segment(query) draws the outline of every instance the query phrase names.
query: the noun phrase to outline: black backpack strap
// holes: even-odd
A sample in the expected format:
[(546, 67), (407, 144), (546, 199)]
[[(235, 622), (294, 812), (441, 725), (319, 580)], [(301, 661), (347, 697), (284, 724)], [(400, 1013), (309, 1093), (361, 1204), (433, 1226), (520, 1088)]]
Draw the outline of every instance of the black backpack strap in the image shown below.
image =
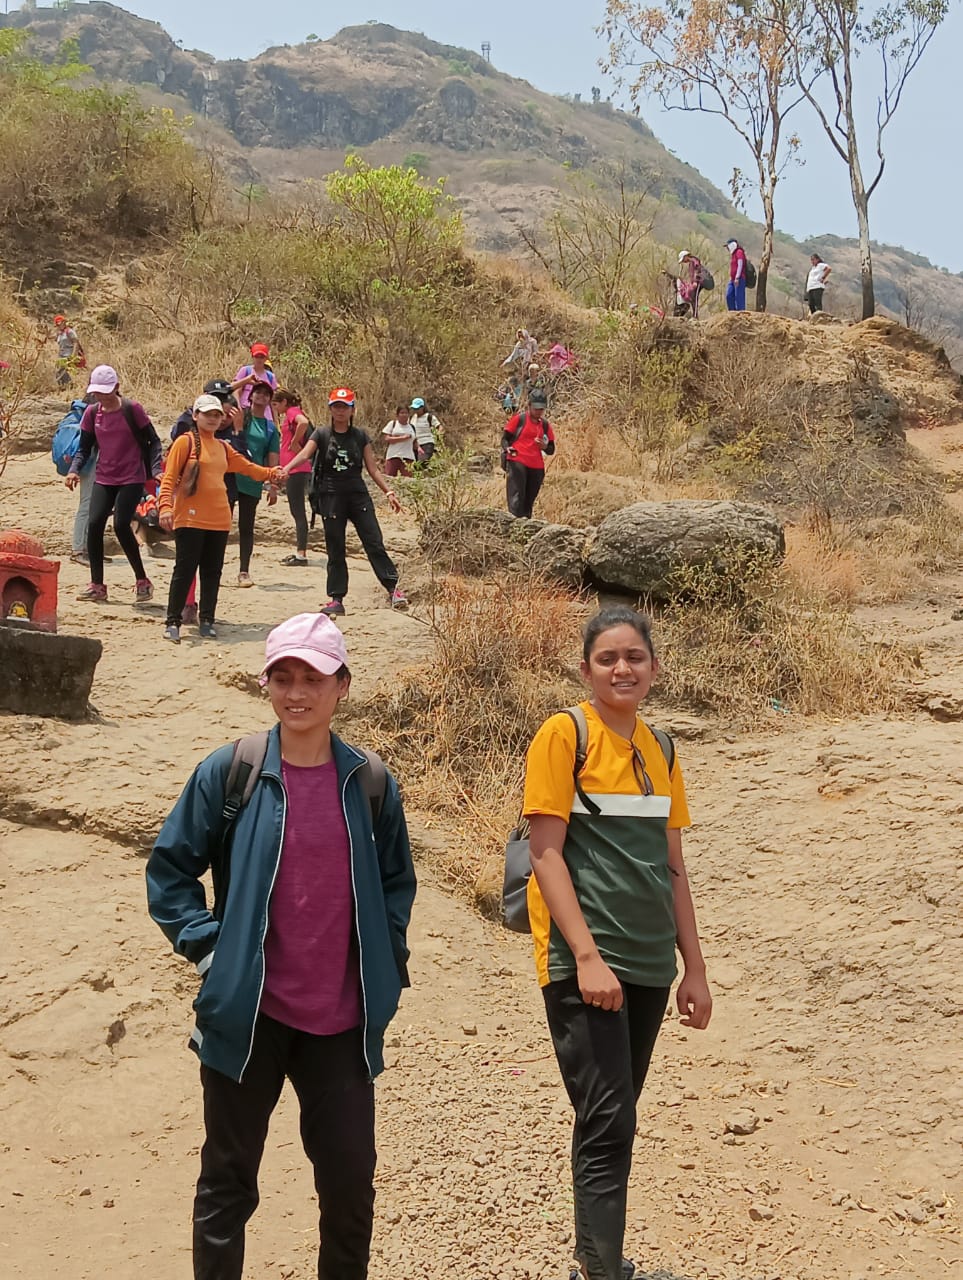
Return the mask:
[(151, 480), (155, 474), (160, 472), (162, 465), (162, 445), (152, 422), (148, 418), (148, 425), (143, 427), (138, 423), (134, 414), (132, 402), (128, 398), (121, 397), (121, 408), (125, 419), (142, 453), (147, 480)]
[(675, 765), (676, 754), (674, 741), (671, 736), (663, 730), (655, 728), (651, 726), (647, 726), (655, 738), (659, 745), (665, 758), (670, 776), (670, 778)]
[(373, 828), (378, 822), (383, 806), (387, 788), (387, 772), (385, 764), (378, 754), (366, 749), (361, 749), (366, 759), (366, 763), (361, 769), (359, 775), (362, 787), (370, 808)]
[(581, 785), (580, 775), (585, 766), (588, 748), (588, 723), (583, 709), (578, 705), (564, 709), (564, 713), (573, 721), (576, 729), (576, 747), (574, 767), (574, 780), (576, 793), (588, 812), (594, 816), (599, 814), (601, 810), (597, 803), (586, 794)]
[(515, 430), (510, 436), (506, 442), (508, 447), (513, 447), (520, 437), (527, 424), (527, 411), (520, 415), (519, 424)]
[(240, 810), (250, 799), (260, 777), (268, 747), (269, 731), (261, 731), (241, 738), (235, 742), (232, 759), (226, 776), (220, 835), (212, 850), (211, 867), (214, 892), (214, 916), (220, 919), (230, 880), (231, 833)]

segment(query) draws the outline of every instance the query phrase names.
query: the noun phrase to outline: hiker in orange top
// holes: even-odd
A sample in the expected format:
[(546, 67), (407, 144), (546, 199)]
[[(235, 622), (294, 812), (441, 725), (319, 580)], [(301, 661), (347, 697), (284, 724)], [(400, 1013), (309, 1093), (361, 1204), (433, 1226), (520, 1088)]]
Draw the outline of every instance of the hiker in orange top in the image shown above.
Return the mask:
[(215, 436), (224, 419), (224, 407), (215, 395), (200, 395), (193, 405), (194, 429), (175, 440), (168, 455), (159, 495), (159, 524), (175, 534), (176, 559), (169, 592), (165, 638), (175, 643), (180, 643), (180, 622), (190, 585), (198, 571), (200, 578), (199, 635), (205, 638), (216, 638), (215, 613), (231, 518), (231, 510), (224, 481), (226, 472), (238, 473), (259, 482), (281, 483), (280, 468), (258, 466)]

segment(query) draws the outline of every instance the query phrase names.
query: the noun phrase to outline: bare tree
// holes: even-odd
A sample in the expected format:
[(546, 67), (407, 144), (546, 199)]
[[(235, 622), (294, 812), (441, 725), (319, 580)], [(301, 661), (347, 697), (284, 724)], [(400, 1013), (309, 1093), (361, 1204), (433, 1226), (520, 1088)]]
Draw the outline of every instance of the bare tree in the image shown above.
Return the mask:
[[(654, 93), (666, 109), (702, 112), (724, 118), (750, 150), (755, 163), (756, 183), (764, 212), (764, 235), (756, 291), (756, 310), (765, 311), (767, 303), (767, 278), (773, 255), (776, 187), (788, 164), (799, 155), (799, 137), (784, 130), (786, 117), (807, 95), (796, 79), (786, 33), (799, 30), (801, 9), (795, 0), (747, 0), (739, 4), (723, 0), (701, 0), (687, 5), (665, 0), (649, 6), (636, 0), (608, 0), (602, 31), (609, 41), (609, 55), (604, 67), (628, 93), (637, 113), (646, 94)], [(740, 205), (747, 184), (740, 170), (735, 168), (731, 185), (735, 202)]]
[[(882, 179), (885, 167), (884, 134), (899, 107), (908, 80), (949, 9), (949, 0), (894, 0), (880, 8), (866, 0), (803, 0), (803, 24), (790, 26), (776, 20), (791, 56), (796, 83), (815, 111), (834, 150), (848, 168), (852, 197), (858, 220), (863, 320), (876, 314), (869, 222), (869, 201)], [(867, 183), (857, 119), (857, 73), (875, 58), (877, 71), (875, 126), (871, 129), (874, 173)]]
[(581, 174), (573, 175), (562, 205), (547, 221), (542, 231), (522, 228), (519, 233), (530, 255), (543, 267), (557, 286), (579, 297), (585, 304), (620, 310), (629, 304), (631, 286), (637, 278), (641, 254), (651, 235), (656, 207), (647, 188), (637, 189), (624, 163), (605, 175), (609, 180), (607, 187)]

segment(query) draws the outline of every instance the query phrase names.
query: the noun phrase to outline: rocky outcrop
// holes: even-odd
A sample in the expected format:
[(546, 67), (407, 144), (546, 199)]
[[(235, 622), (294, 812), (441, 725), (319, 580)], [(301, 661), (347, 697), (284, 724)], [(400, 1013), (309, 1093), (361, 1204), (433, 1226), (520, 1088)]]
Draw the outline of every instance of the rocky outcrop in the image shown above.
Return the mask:
[(782, 526), (770, 510), (740, 502), (680, 500), (665, 502), (640, 502), (618, 511), (603, 520), (588, 543), (585, 560), (587, 578), (600, 588), (664, 600), (686, 593), (686, 572), (697, 571), (701, 588), (716, 575), (720, 580), (740, 577), (761, 561), (779, 562), (786, 552)]
[(524, 548), (524, 558), (531, 568), (545, 577), (573, 590), (581, 590), (584, 580), (586, 544), (592, 531), (564, 525), (548, 524), (533, 534)]

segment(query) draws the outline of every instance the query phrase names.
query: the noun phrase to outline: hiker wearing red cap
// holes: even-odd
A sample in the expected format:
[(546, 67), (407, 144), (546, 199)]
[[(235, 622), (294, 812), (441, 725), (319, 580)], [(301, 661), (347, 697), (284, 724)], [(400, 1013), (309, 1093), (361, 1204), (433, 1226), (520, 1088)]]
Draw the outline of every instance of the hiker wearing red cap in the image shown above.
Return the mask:
[(64, 484), (72, 490), (80, 483), (80, 474), (95, 448), (97, 453), (88, 520), (87, 551), (90, 569), (90, 583), (77, 599), (106, 603), (108, 594), (104, 579), (104, 533), (112, 511), (114, 532), (135, 574), (135, 603), (142, 604), (151, 601), (154, 589), (145, 571), (138, 543), (131, 526), (146, 485), (154, 490), (163, 472), (161, 443), (148, 415), (139, 403), (121, 397), (118, 375), (111, 366), (101, 365), (92, 370), (86, 396), (92, 401), (80, 421), (80, 442)]
[[(261, 677), (278, 721), (273, 728), (221, 748), (199, 764), (157, 838), (146, 869), (149, 911), (178, 953), (196, 965), (201, 981), (190, 1044), (200, 1059), (205, 1135), (193, 1211), (193, 1275), (208, 1280), (241, 1280), (246, 1224), (258, 1206), (257, 1177), (272, 1113), (288, 1078), (298, 1097), (302, 1143), (312, 1168), (322, 1218), (316, 1275), (322, 1280), (366, 1280), (372, 1231), (376, 1156), (374, 1079), (383, 1069), (383, 1037), (408, 983), (407, 928), (417, 885), (399, 788), (378, 757), (344, 743), (331, 729), (332, 719), (351, 682), (344, 636), (327, 617), (301, 613), (269, 634)], [(203, 877), (211, 870), (214, 900), (209, 902)]]
[(346, 554), (346, 530), (349, 519), (354, 526), (374, 573), (388, 594), (390, 605), (395, 608), (407, 608), (407, 599), (398, 586), (398, 570), (385, 549), (381, 529), (363, 475), (364, 470), (386, 496), (393, 511), (400, 512), (401, 505), (379, 466), (368, 433), (354, 425), (355, 395), (350, 388), (338, 387), (329, 396), (330, 425), (315, 430), (299, 453), (281, 469), (286, 477), (305, 461), (315, 458), (311, 490), (312, 508), (322, 517), (327, 553), (327, 587), (329, 599), (320, 611), (331, 617), (345, 615), (343, 601), (348, 589), (348, 572)]
[(56, 315), (54, 319), (57, 347), (57, 384), (60, 389), (67, 389), (72, 383), (72, 370), (84, 368), (86, 363), (83, 349), (75, 329), (71, 326), (63, 315)]
[[(256, 342), (250, 346), (251, 363), (240, 366), (231, 385), (231, 392), (237, 392), (238, 405), (244, 410), (250, 405), (253, 386), (257, 383), (267, 383), (274, 391), (278, 385), (278, 380), (269, 364), (269, 347), (266, 343)], [(269, 405), (267, 417), (273, 421), (273, 415)]]

